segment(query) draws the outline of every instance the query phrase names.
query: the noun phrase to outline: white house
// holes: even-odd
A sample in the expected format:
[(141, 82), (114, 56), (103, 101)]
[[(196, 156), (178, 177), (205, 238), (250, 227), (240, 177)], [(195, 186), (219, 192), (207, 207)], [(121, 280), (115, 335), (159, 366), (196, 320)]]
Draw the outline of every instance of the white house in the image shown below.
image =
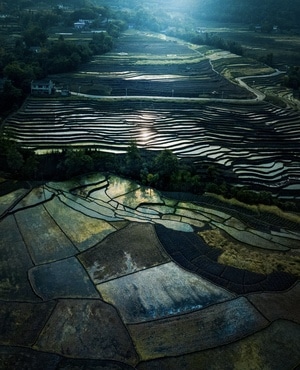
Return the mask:
[(79, 21), (74, 23), (74, 28), (78, 30), (80, 30), (84, 28), (85, 28), (86, 24), (83, 22)]
[(53, 84), (52, 80), (37, 80), (35, 81), (31, 81), (31, 93), (34, 94), (42, 95), (46, 94), (51, 95), (54, 91), (54, 82)]
[(78, 21), (74, 23), (74, 27), (75, 29), (80, 30), (85, 28), (92, 24), (94, 20), (88, 19), (79, 19)]

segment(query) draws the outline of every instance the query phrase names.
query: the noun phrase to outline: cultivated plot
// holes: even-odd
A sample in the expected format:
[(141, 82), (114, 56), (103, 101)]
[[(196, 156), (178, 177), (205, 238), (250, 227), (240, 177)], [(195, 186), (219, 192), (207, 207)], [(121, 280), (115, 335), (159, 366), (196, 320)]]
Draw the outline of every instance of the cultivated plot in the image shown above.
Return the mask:
[[(41, 361), (46, 361), (48, 370), (77, 366), (123, 370), (140, 369), (192, 367), (197, 363), (208, 364), (215, 370), (225, 358), (229, 369), (238, 363), (243, 365), (252, 353), (255, 367), (282, 368), (287, 364), (292, 368), (298, 365), (300, 328), (299, 305), (299, 265), (298, 250), (300, 244), (299, 221), (292, 221), (286, 213), (280, 218), (248, 210), (243, 213), (236, 207), (222, 202), (209, 202), (209, 197), (204, 196), (195, 202), (178, 201), (127, 180), (101, 174), (95, 174), (62, 183), (49, 183), (30, 191), (16, 203), (16, 194), (8, 194), (0, 222), (1, 242), (0, 325), (1, 362), (6, 364), (25, 363), (34, 370)], [(256, 256), (251, 265), (244, 264), (244, 249)], [(230, 243), (235, 249), (230, 252), (232, 259), (222, 260), (225, 248)], [(256, 245), (258, 235), (267, 244)], [(280, 251), (280, 264), (273, 263)], [(43, 198), (36, 195), (44, 193), (49, 195)], [(244, 240), (240, 241), (240, 235), (246, 235)]]

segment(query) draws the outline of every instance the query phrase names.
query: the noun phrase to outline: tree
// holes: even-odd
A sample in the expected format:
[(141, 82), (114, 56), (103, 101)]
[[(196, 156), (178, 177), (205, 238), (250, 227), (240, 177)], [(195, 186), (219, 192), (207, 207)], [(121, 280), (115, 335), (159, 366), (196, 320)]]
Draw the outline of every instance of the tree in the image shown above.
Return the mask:
[(260, 203), (268, 205), (274, 204), (273, 203), (272, 193), (270, 192), (265, 191), (261, 191), (259, 194), (259, 199)]
[(22, 171), (25, 177), (31, 179), (33, 178), (34, 180), (37, 176), (38, 166), (39, 163), (37, 157), (33, 152), (25, 161), (24, 165), (22, 169), (24, 171)]
[(205, 191), (211, 193), (219, 194), (219, 186), (217, 184), (210, 182), (208, 182), (205, 186)]
[(24, 163), (24, 160), (22, 155), (17, 148), (16, 145), (10, 145), (12, 146), (8, 149), (7, 156), (7, 163), (8, 167), (12, 172), (16, 173), (20, 171)]
[(100, 33), (94, 33), (93, 35), (93, 39), (90, 41), (89, 46), (95, 55), (96, 54), (103, 54), (111, 50), (113, 46), (113, 38), (106, 32), (102, 32)]
[(155, 172), (159, 174), (159, 182), (161, 186), (161, 187), (165, 188), (170, 182), (172, 174), (176, 173), (178, 170), (179, 165), (177, 157), (173, 154), (171, 150), (167, 149), (157, 155), (154, 160), (154, 164)]
[(245, 203), (250, 204), (257, 204), (259, 203), (260, 197), (259, 192), (247, 189), (240, 189), (237, 193), (236, 195), (237, 199)]
[(92, 20), (98, 17), (99, 15), (97, 8), (86, 7), (84, 8), (78, 9), (71, 13), (70, 16), (70, 24), (79, 20), (80, 19), (85, 19)]
[(123, 31), (127, 28), (127, 24), (123, 21), (115, 20), (117, 21), (110, 21), (107, 26), (107, 33), (111, 36), (115, 38), (117, 38), (120, 34)]
[(13, 107), (17, 107), (21, 101), (22, 95), (22, 90), (15, 87), (13, 85), (10, 80), (6, 80), (4, 84), (3, 91), (0, 95), (0, 111), (3, 112), (9, 112)]
[(149, 186), (153, 186), (158, 180), (159, 179), (159, 175), (158, 174), (154, 174), (150, 173), (147, 176), (147, 184), (148, 182)]
[(3, 71), (5, 76), (10, 80), (11, 80), (14, 86), (23, 90), (28, 90), (29, 88), (30, 81), (36, 78), (36, 77), (40, 72), (40, 70), (38, 66), (32, 65), (17, 61), (13, 61), (5, 66), (4, 71)]
[(289, 87), (295, 90), (298, 90), (300, 86), (300, 67), (298, 66), (293, 66), (295, 67), (290, 67), (288, 71), (288, 75), (285, 77), (283, 82), (285, 86)]
[(140, 176), (143, 184), (151, 187), (152, 186), (156, 186), (157, 183), (159, 179), (159, 175), (158, 173), (152, 174), (154, 173), (149, 173), (148, 169), (144, 164), (144, 166), (140, 172)]
[(272, 67), (274, 64), (274, 57), (273, 53), (268, 53), (268, 54), (260, 58), (260, 61)]
[(74, 176), (78, 174), (85, 173), (93, 170), (94, 166), (94, 164), (93, 159), (82, 150), (76, 150), (68, 149), (66, 153), (64, 161), (63, 160), (62, 170), (64, 170), (67, 176), (67, 177)]
[(131, 141), (130, 145), (128, 146), (126, 155), (125, 160), (125, 170), (126, 172), (129, 176), (137, 178), (140, 174), (142, 167), (142, 160), (140, 152), (135, 141)]
[(44, 44), (47, 40), (48, 37), (44, 29), (37, 25), (30, 25), (28, 29), (27, 28), (23, 34), (23, 38), (25, 43), (27, 47), (36, 46), (40, 46)]

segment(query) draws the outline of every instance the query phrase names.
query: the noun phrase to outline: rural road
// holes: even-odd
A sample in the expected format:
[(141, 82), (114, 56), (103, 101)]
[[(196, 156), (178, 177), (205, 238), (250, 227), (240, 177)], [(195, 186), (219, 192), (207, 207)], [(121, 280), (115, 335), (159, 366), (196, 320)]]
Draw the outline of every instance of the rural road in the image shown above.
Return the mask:
[(259, 90), (249, 86), (244, 80), (249, 79), (253, 79), (271, 77), (273, 77), (286, 73), (277, 69), (274, 73), (261, 75), (246, 76), (242, 77), (236, 78), (236, 80), (240, 85), (241, 86), (245, 88), (249, 91), (256, 95), (257, 98), (255, 99), (261, 101), (265, 99), (265, 94), (263, 93)]
[[(248, 79), (252, 79), (271, 77), (273, 77), (286, 73), (277, 69), (276, 70), (276, 71), (270, 74), (256, 75), (246, 76), (235, 78), (235, 79), (241, 87), (245, 88), (256, 96), (256, 98), (252, 99), (250, 99), (250, 101), (256, 100), (257, 101), (262, 101), (265, 99), (266, 95), (259, 90), (252, 87), (247, 84), (244, 80)], [(209, 60), (212, 69), (215, 73), (220, 74), (214, 67), (211, 60)], [(249, 101), (249, 99), (245, 100)]]

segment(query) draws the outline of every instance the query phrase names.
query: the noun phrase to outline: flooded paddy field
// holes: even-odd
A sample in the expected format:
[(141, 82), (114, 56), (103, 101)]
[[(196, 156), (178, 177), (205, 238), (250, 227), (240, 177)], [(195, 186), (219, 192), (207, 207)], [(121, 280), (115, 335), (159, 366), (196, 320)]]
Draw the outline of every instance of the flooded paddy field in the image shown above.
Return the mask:
[(15, 363), (27, 364), (29, 369), (38, 369), (41, 363), (46, 363), (49, 370), (79, 367), (127, 370), (160, 369), (197, 368), (219, 369), (224, 360), (231, 369), (236, 363), (247, 364), (249, 360), (249, 350), (256, 349), (251, 361), (254, 368), (291, 369), (297, 366), (299, 358), (300, 323), (299, 310), (299, 249), (300, 245), (299, 218), (290, 219), (288, 212), (279, 217), (271, 213), (255, 211), (215, 202), (207, 195), (194, 202), (179, 201), (131, 181), (115, 176), (96, 173), (63, 182), (50, 182), (32, 189), (20, 189), (1, 196), (0, 243), (1, 258), (0, 355), (5, 368), (15, 368)]
[(187, 159), (196, 164), (206, 163), (219, 165), (233, 172), (238, 181), (245, 184), (258, 184), (275, 191), (287, 189), (286, 194), (295, 195), (300, 183), (299, 141), (300, 133), (300, 117), (298, 112), (281, 108), (265, 103), (244, 105), (235, 103), (194, 103), (190, 102), (136, 101), (126, 99), (113, 101), (33, 99), (29, 99), (22, 109), (7, 119), (5, 126), (5, 132), (17, 141), (20, 145), (37, 151), (59, 149), (69, 147), (92, 147), (102, 151), (113, 152), (117, 154), (125, 153), (130, 142), (134, 140), (139, 148), (154, 151), (169, 149), (181, 159)]

